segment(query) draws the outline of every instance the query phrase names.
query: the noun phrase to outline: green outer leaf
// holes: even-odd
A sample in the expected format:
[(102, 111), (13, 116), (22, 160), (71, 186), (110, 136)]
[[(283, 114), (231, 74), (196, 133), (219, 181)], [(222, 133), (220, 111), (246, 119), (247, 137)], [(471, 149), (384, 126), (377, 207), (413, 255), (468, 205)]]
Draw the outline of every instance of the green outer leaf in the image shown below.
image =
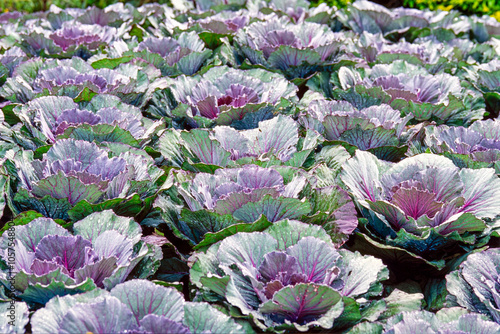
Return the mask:
[(202, 277), (212, 275), (219, 271), (219, 262), (217, 258), (217, 253), (221, 243), (214, 244), (204, 253), (200, 252), (193, 255), (192, 262), (195, 262), (191, 265), (189, 276), (191, 283), (195, 285), (199, 288), (202, 288), (203, 286), (200, 282)]
[(445, 260), (439, 260), (429, 261), (400, 247), (385, 245), (378, 242), (372, 239), (368, 236), (362, 233), (354, 233), (354, 243), (350, 250), (357, 250), (364, 254), (369, 254), (397, 264), (399, 268), (404, 268), (406, 266), (415, 268), (417, 266), (423, 270), (422, 273), (426, 272), (437, 273), (444, 269), (446, 265)]
[(68, 211), (68, 215), (71, 220), (76, 221), (81, 220), (90, 214), (94, 212), (107, 210), (112, 209), (121, 203), (123, 199), (116, 198), (118, 199), (112, 199), (101, 203), (95, 204), (91, 204), (84, 200), (77, 203), (72, 209)]
[(0, 236), (8, 229), (12, 226), (20, 226), (25, 225), (29, 223), (33, 220), (37, 218), (43, 217), (43, 215), (35, 211), (31, 210), (29, 211), (23, 212), (14, 218), (10, 224), (5, 224), (3, 228), (0, 231)]
[(480, 232), (484, 231), (487, 227), (483, 220), (476, 218), (473, 214), (469, 213), (462, 213), (458, 218), (454, 219), (450, 219), (451, 221), (449, 223), (445, 222), (435, 228), (436, 232), (445, 235), (449, 234), (455, 231), (461, 234), (468, 232)]
[(433, 278), (428, 281), (425, 286), (424, 291), (426, 305), (425, 309), (434, 312), (439, 310), (445, 307), (446, 298), (449, 292), (446, 289), (446, 280), (439, 278)]
[(42, 305), (48, 302), (52, 298), (56, 296), (74, 295), (97, 289), (97, 287), (91, 278), (88, 278), (87, 280), (77, 285), (72, 286), (68, 287), (63, 282), (59, 282), (53, 281), (48, 285), (42, 285), (38, 283), (34, 285), (30, 285), (19, 297), (29, 302), (37, 303)]
[(383, 290), (383, 286), (380, 282), (389, 279), (389, 272), (386, 266), (381, 260), (372, 256), (362, 255), (358, 252), (353, 252), (341, 249), (339, 252), (341, 256), (336, 265), (341, 269), (340, 277), (344, 280), (344, 286), (341, 292), (343, 296), (346, 296), (354, 298), (364, 297), (379, 296)]
[(201, 277), (200, 279), (200, 283), (206, 288), (224, 297), (226, 296), (226, 290), (230, 280), (230, 276), (217, 277), (213, 276), (211, 277)]
[(13, 199), (14, 211), (17, 214), (23, 211), (32, 210), (36, 210), (46, 217), (57, 219), (67, 220), (68, 218), (69, 211), (72, 207), (67, 198), (59, 199), (55, 199), (49, 196), (46, 196), (42, 198), (31, 197), (27, 190), (23, 188), (19, 188)]
[(114, 287), (110, 292), (111, 296), (118, 298), (121, 302), (128, 306), (138, 320), (149, 314), (155, 314), (159, 316), (164, 316), (174, 321), (181, 321), (183, 317), (183, 307), (185, 303), (183, 296), (175, 289), (158, 285), (146, 280), (131, 280)]
[(272, 225), (272, 223), (268, 221), (264, 215), (261, 215), (259, 219), (252, 223), (237, 223), (222, 229), (217, 232), (208, 232), (205, 234), (203, 239), (200, 243), (193, 247), (195, 251), (196, 250), (203, 250), (215, 243), (227, 237), (235, 234), (241, 232), (250, 232), (263, 231)]
[(224, 34), (219, 34), (207, 31), (203, 31), (198, 34), (198, 35), (205, 43), (207, 47), (213, 50), (214, 50), (219, 46), (222, 44), (221, 38), (228, 37), (230, 37), (230, 35)]
[(143, 201), (137, 193), (124, 199), (120, 198), (111, 199), (100, 203), (91, 204), (84, 200), (77, 203), (72, 209), (68, 211), (68, 215), (71, 220), (76, 221), (83, 219), (91, 213), (111, 209), (118, 215), (123, 216), (133, 217), (139, 214), (143, 209), (147, 210), (154, 196), (146, 198)]
[(65, 130), (63, 134), (59, 135), (57, 139), (72, 138), (78, 140), (83, 140), (91, 142), (117, 142), (129, 145), (133, 147), (140, 148), (140, 143), (130, 133), (130, 132), (117, 126), (106, 124), (99, 124), (95, 125), (85, 124), (81, 124), (76, 127), (70, 127)]
[(383, 328), (382, 324), (377, 323), (363, 322), (353, 327), (347, 332), (344, 334), (382, 334), (383, 330)]
[[(69, 203), (73, 205), (82, 200), (86, 200), (93, 203), (99, 199), (102, 195), (104, 193), (102, 185), (98, 183), (94, 184), (84, 184), (79, 178), (72, 176), (66, 176), (61, 170), (57, 174), (48, 176), (49, 177), (39, 180), (38, 182), (33, 184), (32, 194), (36, 196), (45, 196), (49, 195), (56, 199), (68, 199)], [(107, 186), (107, 182), (103, 182), (104, 186)]]
[(74, 98), (74, 102), (78, 103), (83, 102), (87, 102), (91, 101), (94, 96), (98, 94), (92, 91), (87, 87), (86, 87)]
[(206, 233), (216, 233), (232, 225), (242, 223), (240, 220), (236, 219), (230, 214), (222, 215), (206, 210), (192, 211), (183, 207), (180, 216), (181, 222), (175, 226), (179, 233), (181, 238), (189, 238), (192, 242), (197, 243), (202, 241)]
[(243, 327), (234, 321), (235, 320), (213, 307), (207, 303), (197, 303), (189, 302), (184, 305), (184, 318), (183, 323), (187, 325), (192, 333), (226, 333), (230, 334), (243, 332)]
[[(259, 111), (264, 110), (268, 110), (273, 111), (275, 107), (267, 103), (254, 104), (250, 103), (238, 108), (232, 107), (227, 110), (221, 112), (214, 121), (215, 121), (216, 125), (234, 125), (233, 122), (241, 121), (246, 117), (250, 116), (250, 114), (255, 114)], [(255, 125), (257, 126), (257, 122)]]
[(167, 129), (161, 136), (158, 141), (158, 149), (162, 156), (165, 158), (169, 165), (176, 167), (180, 167), (184, 164), (184, 159), (180, 144), (180, 132), (173, 129)]
[(274, 237), (278, 242), (278, 249), (285, 250), (285, 249), (294, 245), (303, 237), (312, 236), (328, 243), (331, 242), (331, 238), (321, 226), (312, 225), (293, 220), (281, 220), (283, 221), (276, 222), (265, 231), (267, 233)]
[(130, 31), (130, 35), (132, 36), (136, 36), (139, 42), (142, 42), (143, 40), (145, 30), (140, 26), (134, 23)]
[(91, 241), (95, 240), (103, 231), (114, 230), (130, 239), (134, 240), (138, 242), (142, 234), (142, 232), (139, 224), (132, 219), (118, 216), (111, 210), (103, 210), (105, 211), (95, 212), (83, 219), (73, 225), (74, 235), (80, 235), (85, 239)]
[(15, 288), (20, 291), (24, 291), (32, 285), (37, 284), (47, 285), (54, 281), (61, 282), (68, 286), (75, 284), (75, 280), (70, 277), (70, 276), (63, 273), (61, 268), (59, 268), (46, 274), (40, 276), (35, 274), (28, 274), (21, 270), (15, 277)]
[(17, 104), (10, 104), (2, 108), (3, 115), (5, 119), (5, 122), (11, 126), (21, 122), (21, 120), (14, 111), (14, 108), (19, 105)]
[(293, 198), (284, 198), (282, 197), (274, 198), (270, 195), (265, 195), (263, 199), (257, 202), (250, 202), (243, 205), (232, 213), (234, 217), (248, 223), (256, 220), (258, 216), (263, 215), (271, 221), (278, 221), (284, 219), (298, 219), (311, 211), (311, 207), (308, 201), (303, 201)]
[[(321, 315), (319, 319), (313, 322), (324, 328), (332, 328), (336, 316), (332, 317), (328, 315), (329, 311), (335, 307), (341, 300), (340, 294), (328, 286), (302, 283), (292, 286), (288, 286), (275, 293), (272, 299), (266, 302), (259, 307), (259, 311), (264, 314), (268, 314), (288, 316), (296, 319), (287, 319), (294, 323), (299, 319), (312, 315)], [(313, 311), (303, 310), (309, 308)], [(303, 328), (300, 324), (298, 328)]]
[(181, 137), (190, 149), (203, 163), (225, 167), (228, 163), (231, 154), (222, 148), (220, 143), (215, 140), (211, 140), (209, 137), (209, 132), (197, 129), (194, 129), (188, 132), (181, 132)]
[(135, 58), (132, 56), (123, 56), (125, 57), (107, 59), (109, 58), (101, 59), (92, 63), (91, 66), (95, 69), (99, 69), (104, 68), (113, 69), (119, 65), (123, 63), (127, 63)]
[(360, 304), (356, 302), (353, 298), (346, 297), (342, 297), (343, 307), (343, 311), (341, 315), (334, 321), (334, 329), (341, 328), (348, 328), (361, 321), (362, 315), (360, 309)]
[(381, 316), (382, 319), (390, 318), (390, 317), (401, 313), (402, 312), (413, 311), (417, 311), (421, 309), (424, 300), (423, 299), (424, 297), (422, 293), (412, 293), (412, 294), (402, 291), (398, 289), (394, 289), (388, 297), (384, 298), (384, 299), (387, 304), (387, 308)]

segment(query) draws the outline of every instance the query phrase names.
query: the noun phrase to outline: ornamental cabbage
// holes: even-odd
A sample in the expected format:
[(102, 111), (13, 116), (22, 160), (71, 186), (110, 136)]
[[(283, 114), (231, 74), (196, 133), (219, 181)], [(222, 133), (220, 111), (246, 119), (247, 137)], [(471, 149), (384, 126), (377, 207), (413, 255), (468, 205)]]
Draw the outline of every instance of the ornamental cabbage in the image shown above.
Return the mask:
[[(92, 214), (86, 218), (74, 224), (73, 228), (75, 232), (73, 235), (49, 218), (36, 218), (26, 225), (15, 227), (15, 264), (11, 274), (16, 276), (14, 286), (19, 297), (31, 303), (44, 304), (53, 297), (79, 293), (92, 290), (98, 287), (110, 289), (125, 280), (142, 259), (151, 255), (154, 246), (149, 246), (141, 241), (141, 227), (131, 219), (117, 216), (110, 210)], [(0, 239), (1, 257), (6, 263), (9, 253), (8, 249), (9, 235), (5, 232)], [(4, 271), (2, 281), (6, 279)]]
[(70, 98), (62, 96), (47, 96), (34, 99), (16, 110), (23, 122), (31, 133), (33, 138), (33, 147), (27, 147), (32, 149), (47, 143), (52, 145), (58, 139), (69, 138), (100, 142), (118, 142), (139, 148), (149, 141), (149, 137), (160, 122), (154, 123), (143, 117), (139, 108), (123, 103), (117, 96), (101, 94), (92, 98), (90, 102), (83, 109)]
[(403, 8), (397, 8), (390, 10), (383, 6), (369, 1), (361, 0), (357, 0), (349, 7), (340, 11), (338, 15), (339, 19), (343, 24), (359, 34), (366, 32), (374, 34), (379, 33), (387, 34), (393, 32), (404, 32), (411, 27), (421, 28), (429, 26), (429, 22), (433, 15), (432, 13), (418, 10)]
[(495, 219), (500, 211), (500, 181), (492, 168), (475, 169), (459, 169), (447, 158), (431, 154), (421, 154), (407, 158), (396, 164), (380, 161), (369, 152), (357, 151), (354, 157), (346, 162), (341, 173), (342, 180), (356, 200), (363, 215), (366, 219), (364, 228), (368, 242), (382, 248), (386, 247), (405, 250), (410, 257), (409, 261), (429, 260), (428, 264), (442, 270), (447, 252), (460, 251), (459, 245), (467, 250), (479, 247), (487, 241), (490, 230), (490, 221)]
[[(158, 141), (158, 149), (164, 159), (162, 164), (185, 168), (188, 163), (194, 168), (209, 165), (224, 167), (233, 167), (238, 165), (247, 164), (253, 161), (266, 161), (267, 166), (284, 164), (294, 167), (301, 167), (313, 151), (318, 142), (316, 133), (308, 130), (305, 139), (299, 138), (299, 126), (291, 117), (280, 115), (269, 120), (259, 122), (258, 128), (249, 130), (237, 130), (228, 126), (217, 126), (212, 129), (193, 129), (189, 131), (180, 131), (172, 129), (165, 131)], [(302, 150), (297, 149), (301, 143)]]
[(162, 75), (172, 75), (180, 73), (187, 75), (191, 75), (197, 72), (207, 59), (211, 56), (212, 52), (204, 47), (205, 45), (195, 32), (185, 32), (178, 35), (177, 39), (168, 37), (149, 37), (140, 43), (134, 50), (136, 56), (143, 57), (148, 60), (150, 54), (158, 55), (161, 59), (154, 58), (153, 64), (162, 71)]
[(193, 256), (196, 260), (190, 272), (191, 281), (199, 288), (216, 293), (231, 305), (238, 308), (245, 315), (249, 315), (261, 330), (272, 329), (278, 330), (287, 329), (306, 331), (312, 326), (319, 326), (326, 329), (332, 328), (343, 311), (343, 301), (348, 299), (353, 303), (370, 307), (369, 297), (378, 295), (381, 291), (380, 281), (386, 279), (388, 272), (381, 260), (344, 250), (338, 250), (334, 248), (327, 233), (318, 226), (309, 225), (296, 221), (283, 221), (275, 224), (264, 232), (244, 233), (235, 234), (212, 246), (204, 253), (198, 253)]
[(385, 103), (403, 112), (404, 115), (411, 115), (415, 123), (427, 120), (433, 120), (439, 123), (447, 123), (463, 125), (482, 118), (485, 111), (483, 102), (476, 100), (480, 99), (478, 93), (473, 90), (461, 87), (459, 78), (446, 73), (431, 75), (424, 68), (410, 64), (403, 60), (396, 60), (389, 65), (377, 64), (371, 69), (363, 71), (352, 70), (346, 67), (340, 68), (337, 78), (333, 77), (332, 82), (337, 88), (330, 93), (335, 98), (348, 101), (359, 109), (374, 105)]
[(349, 103), (345, 101), (314, 100), (309, 105), (308, 109), (299, 116), (299, 120), (302, 125), (309, 129), (313, 129), (322, 134), (326, 140), (336, 143), (346, 143), (354, 146), (362, 150), (366, 150), (373, 153), (378, 157), (385, 160), (396, 161), (400, 160), (404, 155), (407, 149), (404, 145), (403, 131), (411, 116), (401, 117), (400, 112), (393, 109), (388, 105), (384, 104), (361, 109), (357, 109)]
[[(62, 139), (57, 141), (43, 156), (42, 160), (34, 159), (31, 151), (19, 152), (10, 157), (17, 168), (17, 177), (20, 181), (17, 192), (13, 199), (12, 211), (17, 213), (27, 210), (34, 209), (48, 217), (56, 219), (81, 218), (93, 211), (92, 206), (101, 203), (107, 203), (109, 208), (122, 206), (125, 214), (134, 216), (142, 210), (143, 201), (155, 194), (157, 187), (156, 182), (162, 174), (161, 170), (154, 166), (154, 162), (152, 158), (135, 151), (129, 146), (122, 144), (112, 145), (112, 149), (99, 148), (96, 144), (81, 140), (67, 139)], [(117, 150), (113, 157), (108, 157), (112, 150)], [(133, 199), (132, 203), (126, 202)]]
[(120, 97), (123, 102), (136, 105), (140, 105), (147, 97), (148, 85), (161, 75), (159, 70), (149, 65), (149, 70), (145, 71), (142, 67), (132, 64), (122, 64), (113, 69), (104, 68), (94, 69), (91, 65), (80, 58), (75, 57), (67, 60), (48, 60), (44, 62), (40, 58), (35, 58), (20, 64), (13, 74), (0, 89), (0, 95), (13, 102), (19, 102), (26, 103), (35, 98), (36, 94), (67, 96), (84, 100), (88, 95), (92, 96), (96, 94), (111, 94)]
[(345, 34), (332, 32), (328, 26), (310, 22), (303, 22), (295, 24), (289, 23), (286, 17), (279, 18), (272, 17), (262, 22), (254, 22), (238, 32), (235, 39), (235, 43), (245, 57), (254, 65), (262, 65), (267, 68), (280, 70), (288, 79), (305, 78), (340, 61), (339, 56), (349, 43)]
[(386, 334), (409, 333), (444, 334), (479, 333), (484, 334), (494, 334), (500, 332), (500, 325), (482, 318), (480, 314), (474, 313), (468, 313), (464, 310), (459, 308), (443, 308), (435, 314), (427, 311), (422, 311), (404, 312), (389, 319), (385, 325), (386, 330), (382, 333)]
[(115, 286), (110, 292), (97, 289), (93, 291), (73, 296), (56, 297), (47, 303), (45, 307), (35, 312), (32, 318), (32, 328), (34, 333), (93, 333), (98, 334), (119, 333), (175, 334), (228, 333), (234, 334), (246, 332), (241, 325), (237, 324), (233, 319), (206, 303), (185, 302), (183, 296), (173, 288), (169, 288), (158, 285), (146, 280), (132, 280)]
[[(189, 77), (183, 76), (177, 77), (168, 90), (163, 95), (157, 95), (156, 106), (148, 110), (152, 113), (159, 116), (165, 116), (165, 109), (169, 111), (166, 116), (171, 117), (175, 127), (186, 128), (208, 127), (215, 124), (232, 126), (239, 129), (248, 129), (257, 127), (259, 121), (265, 120), (274, 116), (276, 112), (297, 100), (296, 96), (297, 88), (280, 75), (268, 72), (261, 69), (256, 69), (245, 71), (222, 66), (210, 69), (203, 76)], [(167, 106), (175, 106), (171, 111)]]
[(488, 167), (494, 167), (497, 173), (500, 174), (500, 120), (490, 120), (476, 121), (469, 128), (459, 127), (449, 127), (445, 125), (437, 126), (427, 126), (425, 129), (424, 147), (428, 147), (434, 153), (443, 154), (452, 159), (455, 164), (459, 167), (475, 168)]
[[(241, 228), (247, 227), (261, 230), (274, 222), (284, 219), (298, 219), (311, 211), (311, 206), (307, 200), (297, 198), (307, 182), (304, 172), (294, 168), (264, 168), (254, 165), (246, 165), (241, 168), (234, 168), (218, 169), (212, 174), (206, 173), (188, 174), (180, 171), (176, 176), (177, 182), (171, 184), (172, 188), (171, 199), (160, 197), (155, 204), (166, 213), (162, 216), (177, 236), (188, 240), (195, 245), (201, 242), (211, 244), (208, 240), (203, 241), (205, 234), (210, 233), (211, 239), (218, 238), (214, 233), (223, 236), (227, 233), (226, 229), (237, 224)], [(287, 176), (286, 184), (278, 170)], [(234, 234), (236, 230), (232, 228), (230, 234)], [(173, 204), (182, 202), (183, 206)]]

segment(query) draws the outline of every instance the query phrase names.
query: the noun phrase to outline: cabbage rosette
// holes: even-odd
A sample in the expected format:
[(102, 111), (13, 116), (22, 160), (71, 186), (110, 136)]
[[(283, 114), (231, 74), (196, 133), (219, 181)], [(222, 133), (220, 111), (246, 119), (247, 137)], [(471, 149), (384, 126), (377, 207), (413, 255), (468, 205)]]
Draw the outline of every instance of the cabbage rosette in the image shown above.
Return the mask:
[(261, 65), (269, 69), (280, 70), (288, 79), (307, 78), (318, 71), (331, 69), (343, 60), (342, 56), (352, 43), (347, 35), (342, 33), (335, 33), (326, 25), (310, 22), (303, 22), (295, 24), (290, 23), (288, 18), (272, 17), (261, 22), (255, 22), (238, 31), (234, 42), (236, 46), (252, 65)]
[[(250, 164), (241, 167), (221, 169), (217, 166), (227, 163), (228, 159), (213, 161), (209, 164), (181, 162), (179, 155), (171, 155), (174, 166), (190, 169), (195, 168), (204, 172), (193, 174), (182, 171), (174, 172), (170, 175), (169, 188), (165, 194), (156, 199), (155, 206), (161, 209), (163, 219), (179, 238), (190, 240), (196, 250), (239, 231), (256, 231), (264, 229), (272, 223), (284, 219), (299, 219), (308, 223), (320, 225), (328, 232), (336, 245), (341, 246), (357, 226), (356, 210), (352, 201), (347, 192), (341, 188), (333, 175), (326, 175), (332, 170), (323, 163), (330, 158), (328, 153), (322, 154), (312, 174), (292, 166), (296, 163), (301, 164), (303, 160), (302, 152), (294, 154), (284, 165), (272, 161), (277, 157), (261, 155), (260, 159), (268, 165), (274, 162), (274, 166), (265, 168)], [(275, 151), (281, 159), (294, 151), (289, 149), (281, 151)], [(199, 155), (204, 157), (215, 156), (216, 150)], [(282, 124), (287, 120), (280, 117), (275, 118)], [(175, 147), (172, 143), (164, 149)], [(340, 155), (350, 155), (344, 150)], [(247, 157), (236, 161), (246, 161)]]
[[(407, 158), (396, 164), (381, 161), (369, 152), (357, 151), (354, 157), (348, 160), (343, 166), (341, 178), (358, 204), (363, 216), (363, 234), (358, 234), (360, 246), (370, 254), (376, 254), (402, 262), (419, 263), (431, 269), (442, 270), (446, 264), (446, 259), (482, 246), (487, 242), (493, 226), (492, 221), (498, 218), (500, 210), (500, 181), (492, 168), (472, 169), (458, 169), (450, 159), (438, 155), (422, 154)], [(368, 243), (363, 247), (363, 241)]]
[(65, 60), (48, 60), (44, 62), (40, 58), (35, 58), (20, 64), (13, 74), (0, 89), (0, 95), (9, 100), (16, 103), (26, 103), (38, 96), (54, 95), (67, 96), (76, 100), (88, 102), (95, 94), (110, 94), (118, 96), (125, 103), (136, 105), (141, 105), (149, 96), (148, 86), (161, 75), (160, 71), (150, 64), (121, 64), (113, 69), (105, 68), (94, 69), (94, 67), (79, 57)]
[(442, 154), (451, 159), (459, 167), (463, 168), (465, 167), (474, 169), (488, 167), (494, 167), (497, 174), (500, 174), (500, 120), (490, 120), (477, 121), (467, 128), (461, 127), (449, 127), (445, 125), (437, 126), (427, 126), (425, 129), (425, 135), (423, 148), (429, 148), (433, 153)]
[(188, 128), (209, 127), (215, 125), (225, 125), (234, 127), (238, 129), (249, 129), (257, 127), (259, 122), (273, 117), (276, 113), (286, 111), (291, 103), (297, 102), (297, 87), (289, 82), (279, 74), (271, 73), (261, 69), (254, 69), (245, 71), (222, 66), (212, 68), (201, 76), (190, 77), (182, 76), (176, 78), (168, 89), (155, 93), (152, 101), (154, 105), (147, 110), (156, 117), (166, 116), (172, 119), (173, 126), (179, 128)]
[[(98, 288), (110, 289), (127, 279), (132, 270), (145, 258), (155, 256), (156, 251), (153, 245), (148, 245), (141, 240), (142, 231), (138, 223), (129, 218), (116, 216), (111, 210), (93, 214), (73, 225), (74, 234), (71, 234), (50, 218), (36, 218), (26, 225), (16, 226), (14, 246), (10, 246), (13, 238), (4, 233), (0, 240), (2, 260), (6, 262), (10, 247), (14, 249), (16, 256), (15, 263), (10, 273), (14, 278), (15, 293), (24, 300), (33, 303), (44, 304), (53, 297), (80, 293)], [(11, 286), (6, 280), (6, 274), (4, 270), (2, 281), (6, 286)], [(155, 272), (145, 273), (147, 277)]]
[(118, 31), (115, 27), (103, 26), (96, 24), (84, 24), (72, 20), (63, 22), (56, 30), (48, 30), (28, 31), (21, 35), (23, 49), (29, 54), (37, 56), (44, 55), (50, 55), (59, 58), (69, 58), (76, 56), (87, 59), (91, 56), (121, 37), (126, 31)]
[(19, 32), (15, 37), (26, 52), (34, 56), (61, 58), (69, 58), (75, 56), (87, 59), (93, 55), (101, 52), (114, 42), (129, 37), (132, 16), (135, 9), (130, 7), (126, 8), (121, 4), (116, 4), (103, 9), (90, 7), (86, 10), (81, 10), (69, 8), (63, 10), (54, 5), (42, 16), (38, 16), (36, 22), (27, 15), (20, 20)]
[(305, 173), (295, 168), (285, 167), (278, 170), (273, 168), (265, 168), (254, 165), (247, 165), (240, 168), (217, 169), (213, 174), (205, 173), (190, 174), (183, 171), (176, 173), (167, 196), (159, 197), (154, 204), (163, 211), (163, 217), (170, 227), (179, 238), (186, 239), (193, 245), (200, 247), (205, 246), (242, 230), (249, 231), (262, 230), (274, 222), (284, 219), (298, 219), (311, 212), (311, 206), (308, 200), (299, 198), (299, 194), (308, 182)]
[(283, 165), (294, 167), (301, 167), (305, 164), (309, 164), (308, 160), (311, 156), (319, 141), (319, 134), (309, 130), (304, 138), (299, 138), (299, 126), (290, 116), (279, 115), (269, 120), (261, 121), (256, 129), (244, 130), (237, 130), (228, 126), (217, 126), (211, 129), (193, 129), (189, 131), (170, 129), (166, 130), (158, 140), (157, 149), (162, 155), (161, 165), (172, 166), (188, 170), (195, 169), (199, 171), (206, 171), (210, 168), (223, 167), (232, 167), (252, 163), (265, 163), (266, 166)]
[(335, 99), (348, 101), (359, 109), (375, 105), (388, 104), (395, 109), (400, 110), (404, 115), (412, 115), (412, 122), (434, 121), (440, 124), (465, 125), (482, 118), (485, 111), (484, 103), (476, 91), (461, 87), (459, 78), (446, 73), (442, 73), (434, 75), (429, 74), (426, 69), (409, 63), (404, 60), (395, 60), (390, 65), (378, 64), (367, 70), (353, 70), (347, 67), (340, 68), (337, 75), (332, 75), (331, 83), (334, 91), (327, 91), (327, 97), (330, 93)]
[(153, 64), (157, 68), (161, 70), (164, 76), (183, 74), (188, 75), (192, 75), (196, 73), (212, 54), (211, 50), (205, 48), (205, 45), (196, 32), (184, 32), (179, 34), (177, 38), (165, 37), (149, 37), (145, 39), (135, 48), (133, 53), (125, 53), (125, 55), (132, 55), (143, 58)]
[(299, 117), (299, 121), (305, 128), (317, 131), (328, 141), (332, 144), (341, 144), (352, 150), (356, 148), (370, 152), (382, 159), (392, 161), (400, 161), (404, 156), (407, 149), (405, 145), (406, 139), (404, 135), (405, 127), (412, 116), (401, 117), (400, 112), (385, 104), (377, 105), (361, 109), (357, 109), (346, 101), (331, 101), (322, 99), (311, 101), (306, 111), (303, 111)]
[(139, 108), (123, 103), (119, 98), (113, 95), (101, 94), (93, 97), (83, 109), (69, 97), (61, 96), (49, 96), (37, 98), (16, 109), (20, 118), (31, 134), (31, 146), (27, 149), (35, 149), (43, 145), (52, 144), (58, 139), (65, 139), (69, 138), (99, 143), (106, 142), (116, 142), (140, 148), (149, 142), (156, 128), (160, 126), (161, 121), (153, 122), (143, 116)]
[(191, 281), (199, 288), (206, 298), (221, 298), (240, 310), (243, 315), (248, 315), (261, 330), (281, 330), (286, 329), (306, 331), (313, 326), (329, 329), (346, 321), (357, 321), (361, 319), (340, 319), (362, 306), (369, 310), (371, 303), (370, 297), (379, 295), (382, 290), (381, 280), (387, 279), (389, 273), (381, 260), (344, 250), (338, 250), (330, 243), (330, 238), (321, 227), (309, 225), (296, 221), (285, 220), (275, 224), (263, 232), (239, 233), (211, 246), (206, 253), (198, 253), (194, 255), (195, 261), (190, 273)]
[(94, 211), (100, 211), (104, 208), (114, 208), (118, 214), (133, 216), (137, 215), (150, 202), (158, 187), (157, 182), (163, 173), (160, 169), (155, 166), (152, 158), (124, 144), (109, 144), (110, 148), (100, 148), (96, 144), (81, 140), (69, 139), (62, 139), (57, 141), (43, 156), (41, 160), (33, 159), (33, 153), (29, 151), (10, 152), (9, 160), (17, 167), (17, 174), (12, 176), (20, 181), (17, 186), (17, 193), (13, 196), (11, 208), (14, 213), (18, 213), (28, 210), (35, 210), (50, 218), (68, 220), (79, 220)]

